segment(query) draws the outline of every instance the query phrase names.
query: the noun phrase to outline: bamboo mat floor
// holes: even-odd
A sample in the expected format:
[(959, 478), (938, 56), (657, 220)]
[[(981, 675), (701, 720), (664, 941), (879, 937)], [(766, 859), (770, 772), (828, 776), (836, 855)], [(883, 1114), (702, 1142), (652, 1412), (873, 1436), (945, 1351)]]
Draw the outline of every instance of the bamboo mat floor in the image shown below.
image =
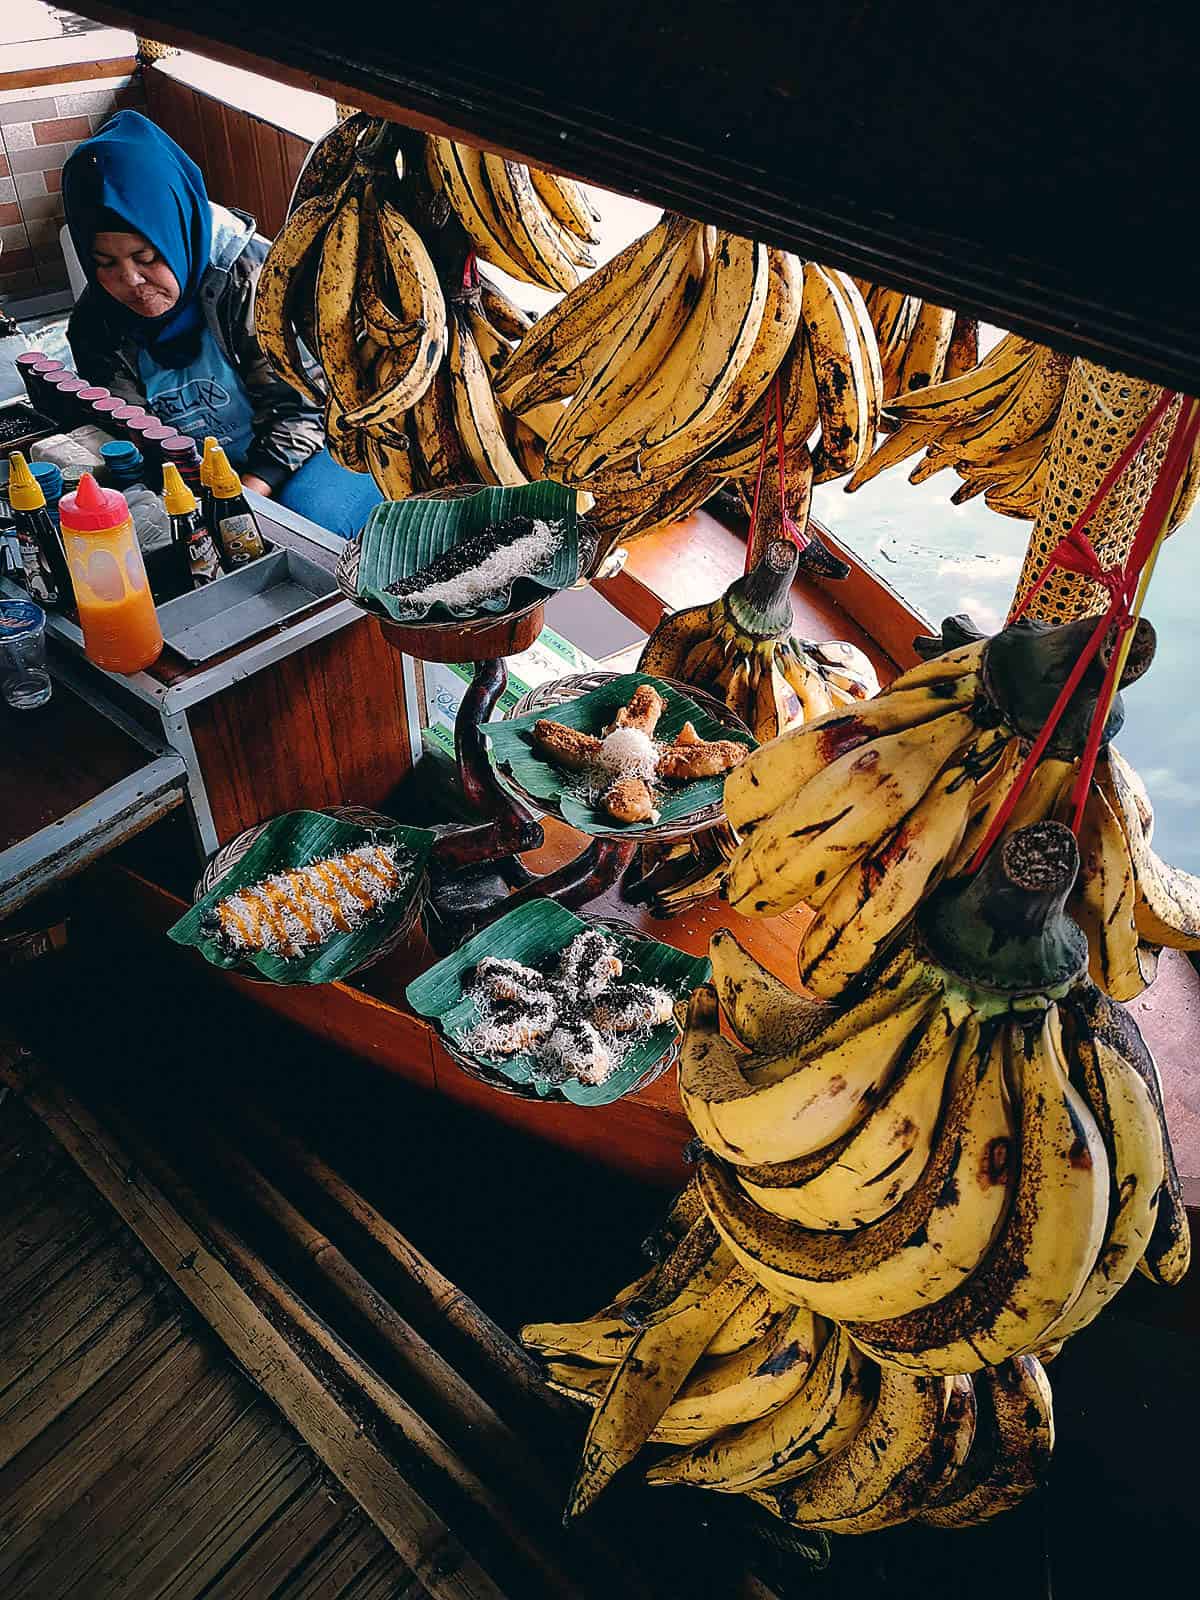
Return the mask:
[(414, 1600), (425, 1593), (378, 1530), (230, 1359), (39, 1121), (9, 1095), (0, 1107), (0, 1592), (17, 1600), (300, 1600)]

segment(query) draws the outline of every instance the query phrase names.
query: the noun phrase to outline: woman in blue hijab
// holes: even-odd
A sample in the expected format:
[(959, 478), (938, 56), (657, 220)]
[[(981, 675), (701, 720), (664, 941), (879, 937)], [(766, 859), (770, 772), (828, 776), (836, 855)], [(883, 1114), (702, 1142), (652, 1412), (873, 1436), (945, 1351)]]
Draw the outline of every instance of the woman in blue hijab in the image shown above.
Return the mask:
[(68, 337), (81, 376), (153, 411), (162, 421), (199, 440), (215, 434), (247, 485), (340, 534), (355, 534), (381, 496), (369, 476), (342, 469), (325, 451), (321, 413), (277, 376), (257, 342), (253, 311), (255, 286), (269, 247), (247, 215), (210, 202), (200, 169), (160, 128), (136, 112), (122, 111), (70, 156), (63, 173), (64, 204), (71, 238), (89, 284), (70, 318)]

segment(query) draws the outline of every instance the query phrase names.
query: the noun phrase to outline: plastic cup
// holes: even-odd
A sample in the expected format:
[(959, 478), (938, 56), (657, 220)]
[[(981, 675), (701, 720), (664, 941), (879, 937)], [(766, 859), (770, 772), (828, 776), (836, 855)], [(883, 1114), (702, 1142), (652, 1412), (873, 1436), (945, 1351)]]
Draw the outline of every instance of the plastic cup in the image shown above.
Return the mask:
[(0, 695), (9, 708), (19, 711), (35, 709), (49, 701), (52, 693), (51, 679), (46, 669), (45, 612), (32, 601), (0, 601)]

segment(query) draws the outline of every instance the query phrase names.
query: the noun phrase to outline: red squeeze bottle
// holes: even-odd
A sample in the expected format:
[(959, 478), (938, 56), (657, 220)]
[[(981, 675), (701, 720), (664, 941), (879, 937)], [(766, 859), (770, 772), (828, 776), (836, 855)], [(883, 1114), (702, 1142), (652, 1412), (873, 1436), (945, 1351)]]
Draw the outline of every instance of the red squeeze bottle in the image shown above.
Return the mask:
[(119, 491), (101, 488), (90, 474), (84, 473), (76, 493), (65, 495), (60, 503), (60, 520), (87, 657), (105, 670), (129, 675), (145, 669), (159, 657), (164, 642), (126, 500)]

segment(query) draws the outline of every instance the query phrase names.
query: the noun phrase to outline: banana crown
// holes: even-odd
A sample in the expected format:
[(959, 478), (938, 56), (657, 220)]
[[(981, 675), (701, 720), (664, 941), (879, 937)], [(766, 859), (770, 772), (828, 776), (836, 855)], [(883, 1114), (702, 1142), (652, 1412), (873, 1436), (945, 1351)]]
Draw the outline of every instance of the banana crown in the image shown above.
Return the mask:
[[(1023, 617), (990, 639), (984, 650), (983, 679), (985, 690), (1008, 724), (1029, 740), (1038, 736), (1097, 624), (1095, 617), (1055, 626)], [(1119, 646), (1121, 635), (1114, 627), (1088, 666), (1050, 740), (1045, 754), (1071, 761), (1083, 752), (1112, 654)], [(1134, 681), (1148, 669), (1155, 651), (1155, 631), (1147, 619), (1139, 619), (1121, 679), (1122, 687)], [(1106, 743), (1116, 736), (1124, 722), (1124, 706), (1118, 693), (1114, 698), (1103, 732)]]
[(950, 881), (931, 898), (918, 918), (918, 941), (947, 974), (947, 992), (956, 991), (985, 1015), (1011, 1009), (1034, 1009), (1066, 994), (1087, 969), (1088, 945), (1082, 930), (1066, 915), (1065, 904), (1079, 870), (1079, 850), (1069, 829), (1058, 822), (1038, 822), (1010, 834), (991, 852), (978, 874)]

